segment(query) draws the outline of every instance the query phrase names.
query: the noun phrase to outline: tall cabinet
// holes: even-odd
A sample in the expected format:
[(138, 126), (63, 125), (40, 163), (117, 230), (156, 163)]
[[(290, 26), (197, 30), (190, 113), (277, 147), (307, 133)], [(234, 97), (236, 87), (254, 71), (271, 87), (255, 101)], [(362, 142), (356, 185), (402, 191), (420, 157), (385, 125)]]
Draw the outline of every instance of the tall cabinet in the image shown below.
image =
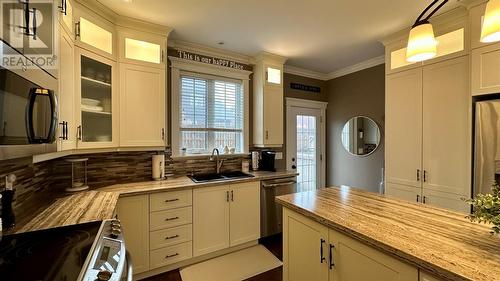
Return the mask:
[(422, 203), (468, 213), (468, 206), (461, 198), (470, 198), (471, 180), (470, 163), (471, 143), (469, 102), (469, 56), (456, 58), (393, 74), (387, 75), (386, 97), (386, 194)]

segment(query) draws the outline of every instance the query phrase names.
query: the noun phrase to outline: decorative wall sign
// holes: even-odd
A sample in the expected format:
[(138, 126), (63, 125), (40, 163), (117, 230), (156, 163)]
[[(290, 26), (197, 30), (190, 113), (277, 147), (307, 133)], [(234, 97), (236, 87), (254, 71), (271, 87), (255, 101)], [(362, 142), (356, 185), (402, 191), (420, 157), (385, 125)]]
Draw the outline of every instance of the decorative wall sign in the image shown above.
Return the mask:
[(316, 93), (320, 93), (321, 92), (321, 88), (316, 86), (304, 85), (305, 84), (295, 83), (290, 83), (290, 86), (292, 89), (304, 91)]
[(182, 59), (194, 61), (208, 64), (220, 66), (240, 70), (252, 70), (252, 66), (225, 59), (202, 55), (186, 51), (170, 49), (168, 52), (170, 56), (175, 56)]

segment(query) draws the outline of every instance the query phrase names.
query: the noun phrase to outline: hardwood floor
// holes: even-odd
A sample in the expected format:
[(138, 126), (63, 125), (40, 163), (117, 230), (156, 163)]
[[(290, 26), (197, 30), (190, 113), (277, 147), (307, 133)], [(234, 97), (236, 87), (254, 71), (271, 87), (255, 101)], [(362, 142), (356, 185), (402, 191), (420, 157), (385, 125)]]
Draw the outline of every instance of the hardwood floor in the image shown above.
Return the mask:
[[(278, 234), (273, 236), (264, 238), (259, 240), (259, 243), (266, 247), (266, 248), (278, 258), (282, 261), (282, 235)], [(244, 281), (282, 281), (282, 267), (279, 267), (272, 270), (263, 273), (245, 280)], [(145, 279), (142, 281), (182, 281), (179, 270), (174, 270), (168, 272)]]

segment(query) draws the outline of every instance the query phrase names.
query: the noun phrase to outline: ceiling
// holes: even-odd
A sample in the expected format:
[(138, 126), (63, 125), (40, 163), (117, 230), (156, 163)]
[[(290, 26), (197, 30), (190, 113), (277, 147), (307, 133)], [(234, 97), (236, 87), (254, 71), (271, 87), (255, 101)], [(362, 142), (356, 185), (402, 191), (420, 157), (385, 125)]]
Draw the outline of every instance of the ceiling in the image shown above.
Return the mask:
[[(384, 54), (383, 45), (377, 41), (388, 35), (411, 25), (420, 12), (432, 1), (428, 0), (255, 0), (247, 1), (227, 0), (97, 0), (119, 14), (159, 24), (166, 25), (174, 29), (169, 38), (192, 42), (229, 50), (243, 54), (253, 56), (261, 51), (265, 51), (287, 57), (286, 64), (324, 73), (329, 73)], [(455, 0), (447, 4), (447, 9), (457, 5)], [(218, 45), (222, 41), (225, 45)]]

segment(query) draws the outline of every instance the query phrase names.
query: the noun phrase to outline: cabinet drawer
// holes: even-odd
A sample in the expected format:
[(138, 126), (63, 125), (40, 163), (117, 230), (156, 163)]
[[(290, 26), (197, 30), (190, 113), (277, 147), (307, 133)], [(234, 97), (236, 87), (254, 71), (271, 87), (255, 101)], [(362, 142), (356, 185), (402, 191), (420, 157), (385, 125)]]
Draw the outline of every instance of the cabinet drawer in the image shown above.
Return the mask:
[(178, 262), (184, 260), (188, 259), (192, 257), (192, 241), (184, 243), (156, 250), (150, 252), (150, 268), (152, 269), (160, 267)]
[(192, 190), (185, 190), (181, 191), (176, 191), (160, 193), (150, 195), (150, 201), (151, 211), (157, 211), (166, 210), (170, 209), (183, 207), (192, 205)]
[(158, 249), (169, 246), (185, 242), (192, 241), (192, 224), (187, 225), (180, 226), (178, 227), (170, 228), (163, 230), (154, 231), (150, 233), (150, 250)]
[(183, 208), (175, 209), (157, 212), (151, 213), (150, 216), (150, 229), (151, 231), (163, 229), (191, 223), (192, 221), (192, 207), (185, 207)]

